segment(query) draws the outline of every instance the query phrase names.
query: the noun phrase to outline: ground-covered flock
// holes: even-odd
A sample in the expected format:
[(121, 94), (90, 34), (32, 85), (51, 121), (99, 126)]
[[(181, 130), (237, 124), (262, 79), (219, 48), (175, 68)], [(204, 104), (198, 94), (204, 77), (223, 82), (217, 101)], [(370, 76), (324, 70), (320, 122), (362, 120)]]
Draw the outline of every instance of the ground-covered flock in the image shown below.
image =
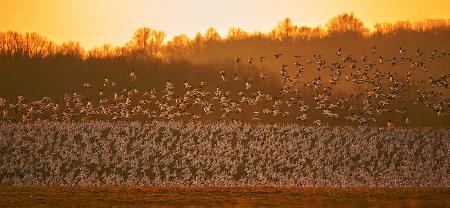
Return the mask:
[(79, 185), (139, 185), (162, 186), (265, 186), (300, 187), (449, 187), (449, 171), (450, 131), (443, 129), (409, 129), (362, 127), (309, 127), (297, 125), (251, 125), (239, 122), (218, 122), (210, 123), (196, 122), (156, 121), (151, 123), (129, 122), (55, 122), (43, 121), (30, 123), (0, 123), (0, 184)]

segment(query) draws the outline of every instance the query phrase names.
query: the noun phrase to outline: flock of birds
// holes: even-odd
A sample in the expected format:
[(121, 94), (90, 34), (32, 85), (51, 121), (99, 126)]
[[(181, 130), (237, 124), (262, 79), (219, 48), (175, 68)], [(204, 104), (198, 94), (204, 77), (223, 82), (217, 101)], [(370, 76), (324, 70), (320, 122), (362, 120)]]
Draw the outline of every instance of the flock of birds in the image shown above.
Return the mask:
[[(155, 88), (142, 92), (135, 88), (120, 89), (115, 81), (110, 80), (106, 75), (102, 84), (82, 83), (82, 87), (88, 89), (102, 85), (97, 97), (89, 97), (78, 91), (65, 94), (62, 102), (48, 97), (30, 101), (22, 95), (8, 99), (0, 97), (0, 121), (14, 121), (25, 122), (41, 120), (66, 121), (87, 120), (173, 120), (177, 119), (218, 120), (238, 120), (250, 122), (278, 121), (297, 122), (322, 126), (331, 123), (354, 125), (368, 125), (382, 122), (389, 127), (396, 125), (407, 126), (411, 124), (412, 120), (409, 114), (417, 106), (422, 105), (437, 117), (448, 117), (450, 112), (450, 99), (448, 95), (448, 81), (450, 73), (429, 77), (428, 81), (421, 79), (424, 75), (416, 75), (420, 73), (427, 74), (431, 69), (430, 64), (440, 59), (448, 60), (450, 53), (448, 49), (435, 49), (427, 56), (422, 49), (417, 49), (412, 55), (400, 46), (398, 55), (384, 58), (375, 46), (368, 55), (357, 57), (346, 54), (341, 47), (334, 53), (338, 60), (330, 63), (320, 54), (315, 54), (311, 57), (294, 56), (291, 63), (282, 63), (280, 72), (281, 78), (280, 90), (274, 93), (256, 85), (272, 78), (273, 74), (261, 72), (254, 76), (245, 77), (237, 73), (228, 73), (223, 70), (218, 70), (218, 82), (215, 90), (205, 80), (195, 85), (186, 80), (183, 87), (176, 89), (173, 81), (167, 80), (164, 90)], [(340, 85), (357, 86), (347, 96), (338, 96), (336, 92)], [(248, 65), (271, 60), (268, 56), (247, 58)], [(137, 73), (132, 71), (128, 76), (131, 83), (138, 81)], [(381, 69), (406, 65), (408, 69), (405, 71)], [(241, 90), (234, 91), (227, 89), (225, 85), (230, 83)], [(307, 70), (317, 74), (309, 80), (305, 74)], [(236, 65), (245, 63), (240, 56), (234, 59)], [(276, 52), (272, 59), (279, 59), (285, 55)], [(327, 76), (320, 75), (327, 72)]]
[(20, 185), (67, 185), (90, 186), (94, 185), (165, 186), (263, 187), (398, 187), (448, 187), (449, 183), (448, 167), (450, 162), (448, 144), (450, 136), (450, 130), (440, 129), (431, 131), (424, 129), (390, 129), (367, 127), (343, 127), (335, 128), (313, 127), (298, 125), (251, 125), (247, 123), (231, 122), (205, 122), (155, 121), (150, 123), (132, 122), (81, 122), (77, 123), (44, 121), (24, 124), (18, 123), (0, 123), (0, 183)]
[[(449, 185), (448, 168), (448, 140), (450, 133), (448, 129), (429, 130), (396, 128), (390, 129), (365, 127), (369, 125), (380, 125), (389, 127), (414, 125), (415, 119), (434, 118), (450, 118), (450, 101), (448, 87), (450, 73), (444, 74), (432, 69), (431, 64), (443, 59), (448, 67), (449, 49), (436, 49), (427, 54), (419, 48), (411, 56), (402, 46), (396, 56), (382, 57), (375, 46), (367, 56), (356, 57), (347, 55), (341, 47), (333, 54), (335, 61), (329, 62), (322, 54), (315, 54), (311, 57), (293, 56), (291, 62), (280, 64), (280, 75), (255, 70), (253, 76), (218, 69), (216, 81), (195, 83), (185, 80), (183, 84), (168, 79), (161, 89), (140, 90), (134, 87), (121, 89), (116, 81), (106, 76), (98, 83), (80, 83), (81, 89), (64, 95), (62, 99), (46, 97), (30, 100), (24, 96), (0, 99), (0, 184), (87, 185), (222, 186), (348, 187), (441, 187)], [(235, 66), (246, 64), (256, 65), (273, 60), (278, 64), (287, 54), (277, 53), (272, 56), (251, 57), (245, 62), (242, 57), (235, 58)], [(140, 81), (139, 74), (133, 71), (126, 77), (132, 85)], [(331, 125), (360, 125), (363, 127), (319, 128), (306, 125), (322, 126)], [(412, 116), (418, 111), (424, 114), (419, 118)], [(270, 84), (279, 80), (275, 90)], [(142, 122), (114, 122), (110, 121), (146, 121)], [(347, 94), (338, 94), (344, 89)], [(92, 97), (88, 92), (96, 92)]]

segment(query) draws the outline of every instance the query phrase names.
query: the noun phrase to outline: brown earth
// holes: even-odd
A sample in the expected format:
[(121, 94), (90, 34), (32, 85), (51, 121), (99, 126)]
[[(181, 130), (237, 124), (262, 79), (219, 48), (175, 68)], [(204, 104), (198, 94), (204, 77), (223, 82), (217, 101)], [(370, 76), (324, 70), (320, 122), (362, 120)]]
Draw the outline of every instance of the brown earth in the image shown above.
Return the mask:
[(228, 188), (202, 187), (177, 187), (171, 188), (149, 187), (69, 187), (29, 186), (20, 186), (0, 185), (0, 207), (450, 207), (450, 188), (429, 189), (431, 188), (386, 189), (354, 188), (339, 189), (331, 188)]

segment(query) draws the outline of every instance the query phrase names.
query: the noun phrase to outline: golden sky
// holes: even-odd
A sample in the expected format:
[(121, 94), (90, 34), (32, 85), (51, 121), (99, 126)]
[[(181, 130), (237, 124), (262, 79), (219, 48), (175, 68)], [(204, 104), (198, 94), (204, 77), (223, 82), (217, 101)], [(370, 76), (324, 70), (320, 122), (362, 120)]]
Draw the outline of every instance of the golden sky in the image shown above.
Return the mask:
[(70, 40), (79, 41), (83, 47), (90, 48), (106, 43), (111, 43), (115, 45), (122, 45), (129, 40), (136, 29), (143, 27), (148, 27), (165, 31), (168, 37), (183, 33), (193, 37), (196, 32), (205, 32), (207, 28), (212, 26), (223, 36), (227, 33), (228, 29), (233, 26), (240, 27), (247, 31), (269, 31), (281, 20), (287, 17), (291, 18), (294, 24), (310, 26), (324, 25), (332, 17), (344, 12), (352, 12), (364, 21), (366, 26), (370, 28), (377, 22), (391, 22), (399, 20), (421, 20), (429, 18), (450, 18), (450, 0), (429, 0), (425, 1), (411, 0), (253, 0), (223, 0), (219, 1), (209, 0), (0, 0), (0, 31), (38, 32), (59, 43)]

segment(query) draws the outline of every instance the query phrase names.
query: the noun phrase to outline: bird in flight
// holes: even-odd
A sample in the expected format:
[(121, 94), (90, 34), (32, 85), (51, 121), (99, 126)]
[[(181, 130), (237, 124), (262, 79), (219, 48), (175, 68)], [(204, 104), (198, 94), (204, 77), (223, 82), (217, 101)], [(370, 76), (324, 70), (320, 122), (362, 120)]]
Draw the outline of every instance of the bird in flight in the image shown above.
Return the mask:
[(341, 56), (342, 51), (342, 47), (341, 49), (340, 47), (336, 53), (337, 56)]
[(263, 62), (266, 58), (266, 56), (262, 56), (259, 58), (260, 62)]

